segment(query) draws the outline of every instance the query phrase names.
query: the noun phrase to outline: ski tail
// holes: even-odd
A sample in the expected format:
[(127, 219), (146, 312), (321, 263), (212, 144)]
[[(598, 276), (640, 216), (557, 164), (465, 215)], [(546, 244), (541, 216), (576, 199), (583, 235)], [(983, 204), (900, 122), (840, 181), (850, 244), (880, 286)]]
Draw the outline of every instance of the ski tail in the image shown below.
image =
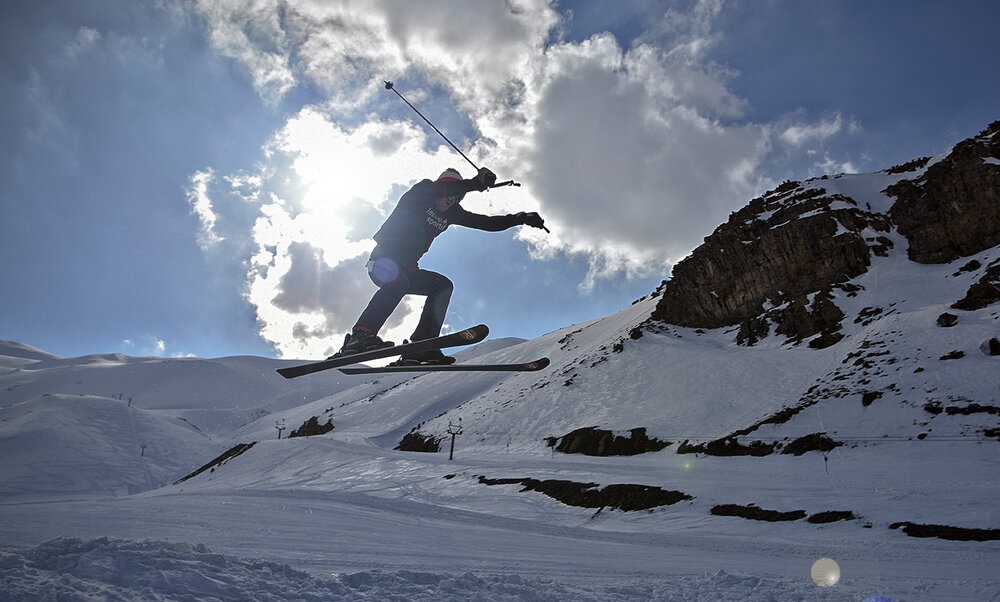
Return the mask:
[(285, 378), (290, 379), (321, 371), (357, 363), (424, 351), (475, 344), (485, 339), (489, 333), (489, 329), (484, 323), (469, 328), (442, 336), (424, 340), (352, 354), (328, 358), (329, 359), (276, 369), (278, 373)]

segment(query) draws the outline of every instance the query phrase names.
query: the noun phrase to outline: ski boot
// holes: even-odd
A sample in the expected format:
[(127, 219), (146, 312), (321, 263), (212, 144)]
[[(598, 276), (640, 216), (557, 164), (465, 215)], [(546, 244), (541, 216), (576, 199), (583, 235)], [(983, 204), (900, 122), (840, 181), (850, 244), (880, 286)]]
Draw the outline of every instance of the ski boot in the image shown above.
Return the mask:
[(398, 360), (389, 365), (394, 366), (434, 365), (448, 365), (452, 364), (456, 361), (455, 357), (445, 355), (439, 348), (425, 351), (406, 354), (402, 355)]
[(344, 344), (338, 352), (328, 358), (331, 359), (377, 349), (394, 346), (394, 342), (384, 341), (376, 335), (362, 330), (358, 330), (346, 335)]

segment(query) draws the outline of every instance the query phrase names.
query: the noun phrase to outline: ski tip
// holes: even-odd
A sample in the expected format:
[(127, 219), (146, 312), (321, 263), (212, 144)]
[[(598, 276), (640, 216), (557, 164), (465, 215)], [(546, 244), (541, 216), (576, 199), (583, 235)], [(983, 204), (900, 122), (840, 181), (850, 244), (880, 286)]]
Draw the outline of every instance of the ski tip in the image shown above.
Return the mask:
[(460, 332), (460, 336), (464, 339), (470, 341), (479, 341), (485, 339), (489, 333), (489, 329), (487, 325), (483, 324), (479, 324)]
[(550, 363), (549, 357), (544, 357), (537, 360), (524, 364), (525, 368), (530, 371), (534, 371), (541, 370), (547, 367)]

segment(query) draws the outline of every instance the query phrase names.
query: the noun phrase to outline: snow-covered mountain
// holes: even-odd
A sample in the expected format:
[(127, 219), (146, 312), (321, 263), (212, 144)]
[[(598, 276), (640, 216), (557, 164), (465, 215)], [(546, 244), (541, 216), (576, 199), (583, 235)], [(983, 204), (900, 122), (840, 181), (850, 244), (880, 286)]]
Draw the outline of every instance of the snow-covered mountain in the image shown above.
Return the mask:
[[(1000, 122), (947, 154), (879, 172), (786, 183), (732, 215), (658, 290), (616, 314), (527, 341), (495, 339), (458, 354), (463, 362), (508, 362), (548, 356), (553, 362), (545, 372), (349, 377), (332, 370), (287, 382), (273, 371), (288, 362), (259, 358), (173, 359), (99, 355), (62, 359), (18, 342), (0, 342), (0, 528), (5, 587), (24, 596), (100, 588), (125, 597), (173, 581), (176, 595), (194, 590), (223, 600), (267, 595), (309, 599), (421, 599), (766, 600), (999, 600), (999, 544), (1000, 342)], [(838, 561), (844, 577), (835, 588), (820, 590), (809, 576), (814, 560), (827, 556)], [(288, 438), (289, 433), (310, 422), (335, 427), (319, 436)], [(233, 557), (261, 557), (277, 566)]]

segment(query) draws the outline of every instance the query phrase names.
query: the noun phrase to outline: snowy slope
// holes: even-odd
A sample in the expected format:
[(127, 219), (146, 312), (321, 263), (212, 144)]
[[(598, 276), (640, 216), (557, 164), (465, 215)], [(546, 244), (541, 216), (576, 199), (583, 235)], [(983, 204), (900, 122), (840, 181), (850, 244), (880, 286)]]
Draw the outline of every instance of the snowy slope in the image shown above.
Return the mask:
[(227, 411), (252, 413), (297, 405), (323, 392), (350, 386), (350, 381), (345, 377), (336, 380), (326, 379), (322, 384), (306, 380), (283, 382), (274, 380), (274, 368), (293, 363), (253, 357), (238, 357), (211, 359), (186, 358), (132, 357), (119, 354), (101, 354), (72, 358), (61, 358), (46, 354), (32, 357), (11, 344), (0, 344), (0, 382), (3, 406), (25, 401), (46, 393), (57, 393), (131, 397), (137, 405), (149, 409), (161, 409)]
[(26, 344), (14, 341), (0, 340), (0, 360), (9, 365), (19, 363), (17, 362), (28, 363), (38, 360), (55, 359), (58, 357)]
[(44, 499), (49, 496), (122, 495), (148, 490), (173, 482), (176, 474), (187, 469), (215, 448), (212, 441), (189, 425), (173, 420), (165, 420), (154, 411), (127, 407), (126, 402), (100, 397), (53, 394), (0, 410), (5, 434), (0, 440), (0, 453), (7, 463), (0, 493), (5, 499)]
[[(895, 246), (834, 298), (845, 315), (841, 342), (813, 350), (772, 334), (750, 348), (734, 344), (735, 328), (699, 330), (646, 323), (657, 299), (653, 295), (610, 317), (568, 327), (531, 341), (494, 339), (458, 355), (464, 363), (514, 361), (549, 356), (553, 364), (544, 372), (345, 377), (334, 370), (287, 382), (273, 370), (288, 363), (260, 358), (172, 359), (102, 355), (62, 359), (18, 342), (0, 346), (0, 583), (5, 599), (26, 600), (65, 595), (149, 599), (458, 600), (1000, 600), (997, 430), (1000, 425), (1000, 357), (987, 355), (986, 340), (1000, 335), (1000, 307), (965, 312), (949, 309), (988, 266), (1000, 261), (1000, 247), (945, 265), (917, 265), (906, 258), (906, 239), (889, 232)], [(636, 427), (669, 445), (661, 451), (633, 456), (598, 457), (556, 452), (549, 442), (585, 426), (627, 434)], [(637, 511), (568, 505), (551, 496), (575, 483), (651, 488), (684, 494), (680, 501)], [(899, 175), (867, 174), (808, 183), (886, 211), (890, 201), (879, 192)], [(769, 455), (728, 457), (677, 450), (719, 441), (775, 447)], [(809, 569), (822, 556), (837, 560), (843, 576), (831, 589), (815, 585)], [(438, 454), (393, 450), (413, 430), (442, 442)], [(780, 454), (800, 437), (819, 433), (838, 444), (833, 450)], [(720, 507), (793, 513), (794, 518), (775, 522), (719, 514)], [(189, 480), (174, 482), (240, 442), (256, 445)], [(287, 439), (288, 433), (313, 417), (336, 428), (323, 436)], [(948, 527), (961, 537), (913, 537), (920, 526)], [(460, 426), (454, 460), (448, 458), (450, 434)], [(945, 311), (960, 317), (953, 327), (937, 325)], [(829, 512), (841, 513), (835, 522), (809, 522)], [(962, 270), (974, 258), (983, 268)]]

